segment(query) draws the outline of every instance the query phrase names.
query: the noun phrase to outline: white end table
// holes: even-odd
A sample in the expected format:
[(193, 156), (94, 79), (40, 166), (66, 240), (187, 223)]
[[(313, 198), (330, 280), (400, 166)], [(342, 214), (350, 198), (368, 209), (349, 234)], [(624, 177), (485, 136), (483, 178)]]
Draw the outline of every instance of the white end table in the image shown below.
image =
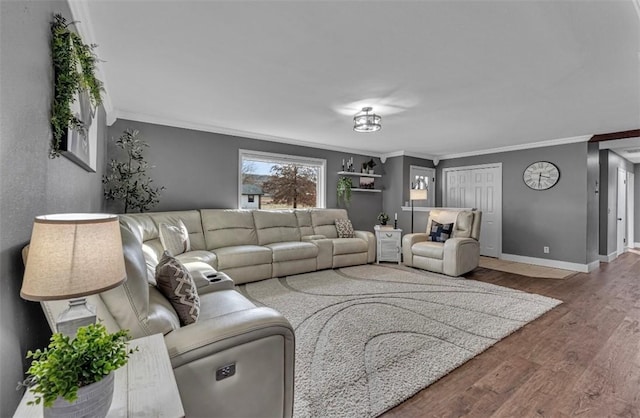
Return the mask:
[[(143, 416), (172, 418), (185, 416), (176, 381), (162, 334), (156, 334), (151, 336), (134, 339), (129, 342), (129, 348), (139, 347), (139, 351), (131, 355), (126, 365), (115, 371), (113, 400), (107, 417), (139, 417)], [(13, 417), (20, 417), (39, 418), (43, 416), (43, 404), (30, 406), (26, 403), (34, 399), (34, 395), (27, 389)]]
[(377, 258), (376, 262), (385, 261), (397, 262), (399, 265), (401, 262), (401, 243), (402, 229), (395, 229), (391, 227), (377, 225), (374, 227), (377, 244)]

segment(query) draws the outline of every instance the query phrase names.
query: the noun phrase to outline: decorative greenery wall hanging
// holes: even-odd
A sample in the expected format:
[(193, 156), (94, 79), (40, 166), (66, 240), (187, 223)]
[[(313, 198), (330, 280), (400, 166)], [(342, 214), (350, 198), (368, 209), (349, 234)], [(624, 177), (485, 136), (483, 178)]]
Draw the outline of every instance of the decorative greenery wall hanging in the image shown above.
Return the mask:
[(351, 179), (347, 177), (342, 176), (338, 178), (337, 187), (337, 195), (338, 205), (342, 201), (346, 205), (344, 206), (349, 206), (351, 198), (352, 190), (352, 184)]
[(80, 36), (68, 29), (76, 22), (67, 23), (66, 19), (59, 14), (55, 14), (51, 27), (52, 38), (51, 42), (54, 73), (54, 91), (51, 114), (51, 121), (53, 132), (53, 138), (50, 153), (50, 158), (55, 158), (61, 155), (61, 145), (69, 129), (76, 131), (86, 137), (86, 120), (82, 120), (79, 114), (74, 114), (72, 104), (78, 100), (81, 94), (87, 94), (93, 109), (102, 103), (101, 93), (103, 89), (103, 83), (95, 77), (95, 67), (98, 59), (94, 52), (95, 44), (88, 45), (84, 44)]
[(147, 170), (154, 167), (146, 162), (142, 154), (144, 148), (149, 146), (138, 136), (140, 131), (127, 129), (120, 138), (115, 141), (116, 146), (126, 152), (126, 160), (122, 162), (112, 159), (109, 164), (109, 174), (103, 178), (104, 190), (104, 195), (107, 200), (117, 200), (124, 204), (123, 213), (136, 212), (143, 212), (149, 210), (159, 202), (159, 196), (164, 187), (152, 187), (153, 180), (146, 174)]

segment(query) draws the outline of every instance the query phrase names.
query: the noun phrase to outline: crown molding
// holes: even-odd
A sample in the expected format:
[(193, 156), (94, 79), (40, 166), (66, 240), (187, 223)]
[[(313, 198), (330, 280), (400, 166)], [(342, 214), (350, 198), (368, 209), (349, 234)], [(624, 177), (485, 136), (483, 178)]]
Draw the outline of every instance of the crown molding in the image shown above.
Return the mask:
[(116, 110), (115, 115), (117, 119), (123, 119), (166, 126), (207, 132), (240, 137), (281, 143), (325, 150), (382, 158), (383, 154), (359, 149), (321, 144), (289, 138), (264, 134), (253, 132), (188, 121), (176, 119), (166, 118), (134, 112)]
[(579, 136), (529, 143), (481, 150), (452, 154), (441, 155), (439, 159), (443, 160), (457, 158), (506, 152), (553, 146), (582, 142), (588, 142), (592, 135), (582, 135), (584, 136)]
[[(74, 25), (77, 32), (82, 38), (85, 43), (98, 45), (94, 33), (92, 24), (85, 0), (68, 0), (68, 4), (72, 15), (73, 21), (78, 23)], [(102, 81), (104, 89), (102, 93), (102, 104), (106, 114), (106, 121), (108, 126), (111, 126), (116, 120), (114, 109), (109, 93), (108, 84), (106, 79), (106, 75), (102, 67), (102, 62), (99, 58), (96, 63), (96, 75), (98, 79)]]
[(438, 160), (439, 158), (440, 157), (430, 154), (425, 154), (410, 152), (408, 152), (404, 150), (398, 150), (400, 151), (395, 151), (387, 153), (382, 154), (381, 157), (384, 157), (385, 159), (394, 157), (403, 156), (408, 156), (418, 158), (433, 160)]

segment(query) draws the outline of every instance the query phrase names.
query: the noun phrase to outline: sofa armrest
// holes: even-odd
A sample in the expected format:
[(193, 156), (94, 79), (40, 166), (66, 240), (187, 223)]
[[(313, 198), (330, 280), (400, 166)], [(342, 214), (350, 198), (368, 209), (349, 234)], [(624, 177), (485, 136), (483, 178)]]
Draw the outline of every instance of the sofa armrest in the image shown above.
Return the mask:
[(276, 334), (283, 335), (287, 341), (291, 343), (293, 349), (294, 335), (291, 325), (281, 314), (271, 308), (257, 307), (202, 320), (190, 325), (179, 328), (165, 335), (165, 342), (174, 368), (249, 341)]
[(443, 269), (444, 274), (452, 276), (459, 276), (476, 268), (479, 263), (480, 246), (477, 240), (470, 238), (450, 238), (444, 242)]
[[(291, 417), (293, 408), (294, 362), (294, 333), (290, 324), (282, 315), (270, 308), (260, 307), (234, 312), (205, 320), (175, 330), (165, 336), (165, 340), (187, 416), (210, 416), (213, 410), (217, 416), (241, 417), (256, 416)], [(232, 368), (235, 374), (227, 378), (219, 376), (217, 371)]]
[(367, 263), (371, 263), (375, 262), (376, 258), (376, 239), (374, 234), (368, 231), (355, 231), (355, 237), (365, 240), (367, 242), (368, 248)]
[(306, 236), (301, 237), (301, 241), (303, 241), (307, 242), (315, 240), (326, 239), (326, 236), (324, 235), (310, 235)]
[(402, 239), (402, 243), (403, 263), (408, 266), (413, 266), (413, 254), (411, 249), (413, 245), (419, 242), (423, 242), (428, 240), (428, 234), (424, 233), (405, 234)]

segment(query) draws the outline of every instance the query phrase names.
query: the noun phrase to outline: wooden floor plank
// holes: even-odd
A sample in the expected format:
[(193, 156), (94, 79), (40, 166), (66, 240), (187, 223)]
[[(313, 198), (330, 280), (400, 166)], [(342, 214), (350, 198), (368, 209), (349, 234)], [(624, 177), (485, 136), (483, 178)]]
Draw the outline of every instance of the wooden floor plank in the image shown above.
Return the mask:
[(580, 273), (563, 280), (532, 278), (479, 268), (464, 277), (556, 298), (565, 302), (511, 335), (398, 406), (382, 415), (386, 417), (468, 417), (640, 417), (640, 254), (626, 253), (610, 263), (602, 263), (599, 269), (590, 273)]

